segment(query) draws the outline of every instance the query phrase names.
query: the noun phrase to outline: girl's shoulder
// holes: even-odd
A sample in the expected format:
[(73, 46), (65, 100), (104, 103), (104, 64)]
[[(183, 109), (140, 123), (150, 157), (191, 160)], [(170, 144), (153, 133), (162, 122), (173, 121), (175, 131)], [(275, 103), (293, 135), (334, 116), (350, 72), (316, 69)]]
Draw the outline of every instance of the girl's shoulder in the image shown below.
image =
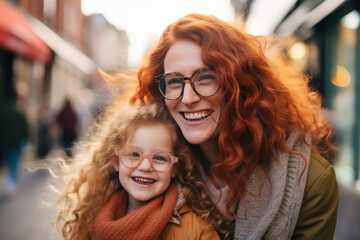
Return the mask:
[(166, 227), (163, 231), (159, 239), (166, 239), (170, 240), (175, 239), (208, 239), (213, 240), (220, 239), (218, 234), (211, 224), (204, 219), (199, 216), (187, 205), (183, 205), (178, 212), (178, 216), (174, 216), (169, 222)]

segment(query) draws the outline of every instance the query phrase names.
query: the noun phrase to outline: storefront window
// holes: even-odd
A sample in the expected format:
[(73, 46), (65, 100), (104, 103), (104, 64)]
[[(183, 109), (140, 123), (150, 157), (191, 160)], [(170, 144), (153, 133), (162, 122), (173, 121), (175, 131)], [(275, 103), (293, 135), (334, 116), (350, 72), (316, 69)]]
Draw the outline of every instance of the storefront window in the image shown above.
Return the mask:
[(339, 20), (337, 32), (337, 44), (335, 65), (333, 71), (331, 82), (335, 87), (335, 91), (331, 103), (331, 108), (333, 112), (334, 119), (332, 119), (338, 136), (339, 152), (336, 168), (338, 179), (346, 184), (350, 184), (354, 183), (355, 169), (354, 170), (355, 152), (354, 136), (356, 120), (356, 87), (355, 83), (356, 79), (356, 63), (357, 59), (356, 52), (358, 39), (357, 38), (357, 30), (359, 26), (359, 13), (354, 10)]

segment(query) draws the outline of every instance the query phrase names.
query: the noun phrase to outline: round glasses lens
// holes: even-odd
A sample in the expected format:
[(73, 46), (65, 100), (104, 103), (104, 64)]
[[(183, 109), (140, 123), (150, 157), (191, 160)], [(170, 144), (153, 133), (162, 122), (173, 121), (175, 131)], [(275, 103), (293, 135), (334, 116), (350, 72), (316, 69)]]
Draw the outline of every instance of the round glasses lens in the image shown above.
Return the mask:
[(162, 171), (168, 170), (170, 168), (171, 164), (171, 157), (168, 153), (164, 152), (157, 152), (153, 154), (152, 159), (152, 164), (155, 170)]
[(166, 98), (170, 99), (174, 99), (178, 98), (181, 94), (182, 90), (182, 81), (180, 77), (174, 74), (165, 74), (160, 80), (160, 89), (162, 93)]
[(126, 166), (130, 168), (132, 168), (136, 167), (141, 159), (141, 153), (138, 151), (134, 150), (130, 150), (130, 151), (124, 154), (121, 158), (122, 163)]
[(220, 86), (219, 82), (216, 77), (215, 73), (209, 69), (205, 69), (207, 70), (202, 70), (194, 74), (192, 80), (194, 84), (196, 91), (202, 96), (211, 96), (215, 94), (218, 90)]

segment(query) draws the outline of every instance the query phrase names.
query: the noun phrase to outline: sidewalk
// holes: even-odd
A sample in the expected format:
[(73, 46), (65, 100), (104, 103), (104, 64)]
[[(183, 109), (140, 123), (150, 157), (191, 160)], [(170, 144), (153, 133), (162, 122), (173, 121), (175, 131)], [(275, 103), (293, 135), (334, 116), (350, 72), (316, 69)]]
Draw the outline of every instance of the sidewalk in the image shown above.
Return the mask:
[[(41, 169), (32, 171), (41, 166), (41, 161), (34, 160), (31, 146), (27, 146), (24, 152), (21, 167), (19, 172), (20, 176), (18, 190), (15, 196), (11, 199), (6, 199), (0, 196), (0, 240), (50, 240), (61, 239), (61, 237), (56, 231), (51, 223), (55, 221), (57, 212), (53, 206), (47, 207), (46, 203), (52, 203), (57, 198), (51, 189), (47, 185), (51, 184), (59, 188), (62, 179), (54, 179), (46, 169)], [(353, 191), (339, 183), (339, 208), (335, 240), (356, 240), (360, 239), (360, 229), (357, 227), (360, 226), (360, 194)], [(53, 150), (47, 158), (46, 163), (50, 166), (55, 163), (57, 156), (59, 156), (59, 150)], [(5, 169), (0, 169), (0, 192), (2, 191), (4, 182), (6, 176)]]
[(343, 185), (339, 183), (338, 185), (339, 191), (339, 204), (337, 222), (336, 230), (335, 235), (335, 240), (359, 240), (360, 238), (360, 193), (355, 191), (355, 190)]
[[(56, 186), (60, 186), (60, 180), (55, 180), (46, 169), (38, 169), (41, 165), (41, 161), (33, 159), (34, 155), (30, 146), (28, 145), (23, 152), (23, 156), (19, 173), (20, 177), (16, 194), (10, 198), (1, 195), (0, 200), (0, 240), (35, 240), (44, 239), (49, 240), (61, 238), (51, 223), (56, 219), (56, 208), (47, 206), (57, 198), (48, 185), (50, 183)], [(0, 190), (2, 193), (6, 173), (4, 167), (0, 172)], [(45, 162), (51, 166), (51, 161), (55, 161), (56, 151), (53, 150)]]

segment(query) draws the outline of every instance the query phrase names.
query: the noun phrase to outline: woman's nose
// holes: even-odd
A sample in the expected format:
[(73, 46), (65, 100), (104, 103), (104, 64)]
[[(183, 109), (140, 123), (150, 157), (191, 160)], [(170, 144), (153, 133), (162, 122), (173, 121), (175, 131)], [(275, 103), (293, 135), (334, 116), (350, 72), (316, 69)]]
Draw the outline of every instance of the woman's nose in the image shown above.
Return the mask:
[(182, 99), (181, 101), (186, 105), (190, 105), (196, 102), (200, 101), (200, 96), (195, 92), (190, 83), (185, 83)]

